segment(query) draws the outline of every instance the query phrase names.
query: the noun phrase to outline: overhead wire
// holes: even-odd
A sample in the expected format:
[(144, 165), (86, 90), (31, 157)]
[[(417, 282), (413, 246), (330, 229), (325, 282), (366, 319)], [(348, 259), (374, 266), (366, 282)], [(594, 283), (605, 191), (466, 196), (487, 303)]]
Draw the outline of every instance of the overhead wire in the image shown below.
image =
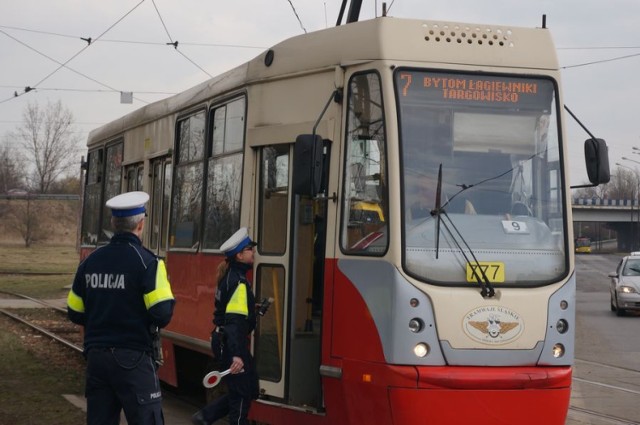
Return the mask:
[(296, 9), (291, 0), (287, 0), (289, 3), (293, 11), (293, 12), (305, 34), (307, 33), (307, 31), (302, 22), (298, 14)]
[(389, 12), (395, 1), (396, 0), (392, 0), (392, 1), (388, 7), (387, 8), (387, 13), (389, 13)]
[(561, 67), (561, 69), (567, 69), (580, 67), (597, 64), (611, 62), (630, 58), (640, 56), (640, 53), (636, 53), (634, 54), (628, 55), (612, 58), (601, 60), (594, 61), (578, 64)]
[(184, 53), (178, 49), (179, 42), (173, 40), (166, 25), (154, 0), (152, 0), (153, 5), (160, 20), (170, 41), (167, 45), (173, 45), (175, 50), (182, 56), (191, 63), (211, 78), (213, 78), (213, 76), (198, 64), (190, 58)]
[[(225, 43), (210, 43), (188, 42), (180, 42), (179, 44), (183, 46), (217, 47), (234, 48), (261, 49), (265, 49), (268, 47), (266, 46), (233, 44)], [(106, 39), (103, 38), (99, 40), (92, 40), (92, 43), (113, 43), (134, 44), (147, 45), (164, 46), (167, 44), (163, 42), (144, 41), (138, 40), (128, 40)], [(81, 37), (73, 35), (36, 30), (26, 28), (2, 25), (0, 25), (0, 28), (8, 29), (12, 30), (29, 32), (75, 39), (85, 39)]]
[[(64, 67), (71, 61), (76, 57), (87, 49), (92, 44), (90, 43), (83, 47), (83, 48), (61, 65), (55, 70), (49, 74), (33, 86), (36, 87), (40, 84), (45, 81), (58, 71), (63, 67)], [(142, 0), (137, 4), (123, 16), (99, 35), (95, 40), (99, 39), (119, 23), (141, 5), (145, 0)]]
[[(89, 89), (65, 88), (43, 87), (38, 87), (38, 91), (60, 91), (83, 92), (111, 93), (114, 91), (113, 90)], [(172, 92), (153, 91), (133, 90), (137, 93), (142, 94), (172, 95), (174, 95), (178, 93)], [(1, 88), (22, 89), (22, 87), (9, 85), (0, 85), (0, 89)]]
[[(32, 47), (2, 30), (0, 32), (17, 42), (52, 61), (58, 64), (60, 66), (57, 68), (37, 83), (32, 86), (26, 86), (23, 93), (14, 92), (14, 96), (0, 101), (0, 104), (7, 102), (31, 91), (38, 88), (37, 86), (41, 84), (61, 69), (65, 68), (94, 82), (115, 92), (121, 91), (112, 87), (67, 66), (69, 62), (87, 49), (92, 44), (90, 42), (64, 63), (56, 60)], [(146, 0), (142, 0), (95, 39), (95, 41), (99, 39), (116, 25), (120, 22), (142, 4)], [(150, 103), (138, 98), (137, 97), (136, 99), (144, 103)]]
[[(72, 68), (67, 65), (64, 65), (59, 61), (43, 53), (29, 45), (8, 34), (4, 31), (0, 29), (0, 32), (22, 45), (44, 57), (58, 64), (63, 66), (70, 71), (85, 78), (102, 86), (107, 88), (113, 92), (120, 92), (120, 91), (85, 74)], [(0, 104), (4, 103), (23, 95), (35, 89), (39, 89), (36, 87), (26, 86), (23, 93), (16, 93), (11, 97), (0, 101)], [(141, 99), (135, 98), (144, 103), (149, 103)]]

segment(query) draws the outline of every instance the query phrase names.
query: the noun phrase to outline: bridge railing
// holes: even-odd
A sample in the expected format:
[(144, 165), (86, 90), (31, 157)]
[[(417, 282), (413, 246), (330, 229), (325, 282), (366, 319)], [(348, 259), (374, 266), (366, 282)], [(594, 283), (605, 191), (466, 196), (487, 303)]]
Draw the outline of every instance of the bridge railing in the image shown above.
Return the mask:
[(623, 207), (640, 206), (640, 200), (636, 199), (610, 199), (588, 198), (572, 198), (572, 205), (597, 206), (618, 206)]

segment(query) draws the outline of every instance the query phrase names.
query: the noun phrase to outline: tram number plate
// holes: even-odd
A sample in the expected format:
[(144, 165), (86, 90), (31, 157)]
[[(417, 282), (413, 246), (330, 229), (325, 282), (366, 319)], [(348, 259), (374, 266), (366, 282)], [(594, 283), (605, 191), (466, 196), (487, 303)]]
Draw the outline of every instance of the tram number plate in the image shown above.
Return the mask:
[(479, 282), (473, 271), (475, 270), (477, 275), (481, 277), (483, 271), (490, 283), (500, 283), (505, 281), (505, 267), (503, 262), (480, 262), (476, 263), (467, 263), (466, 268), (466, 278), (467, 282)]

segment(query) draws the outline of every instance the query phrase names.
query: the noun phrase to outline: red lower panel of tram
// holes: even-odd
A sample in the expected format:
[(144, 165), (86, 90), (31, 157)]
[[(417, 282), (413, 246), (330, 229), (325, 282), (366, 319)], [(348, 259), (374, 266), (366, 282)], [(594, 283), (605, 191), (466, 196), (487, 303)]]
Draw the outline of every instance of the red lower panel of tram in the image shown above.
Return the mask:
[(323, 378), (326, 412), (320, 415), (255, 402), (252, 406), (250, 417), (262, 424), (289, 425), (304, 424), (359, 425), (364, 424), (387, 425), (453, 425), (458, 424), (491, 425), (510, 424), (527, 425), (531, 424), (560, 425), (565, 423), (570, 397), (571, 367), (427, 367), (393, 366), (375, 363), (344, 360), (342, 378)]

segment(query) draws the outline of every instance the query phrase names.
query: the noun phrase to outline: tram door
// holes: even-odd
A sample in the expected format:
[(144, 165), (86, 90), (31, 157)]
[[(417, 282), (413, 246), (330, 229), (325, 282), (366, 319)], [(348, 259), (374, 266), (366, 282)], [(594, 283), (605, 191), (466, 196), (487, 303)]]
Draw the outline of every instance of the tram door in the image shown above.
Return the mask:
[(269, 312), (258, 320), (254, 350), (263, 398), (302, 408), (320, 409), (322, 405), (320, 373), (322, 292), (326, 207), (326, 203), (292, 194), (291, 187), (293, 145), (264, 146), (260, 152), (259, 193), (257, 209), (258, 245), (255, 273), (257, 301), (267, 298), (274, 298)]
[(171, 177), (172, 169), (171, 158), (167, 156), (153, 159), (150, 163), (151, 169), (151, 186), (150, 190), (151, 198), (151, 205), (147, 228), (150, 233), (148, 248), (160, 256), (166, 256), (169, 207), (169, 203), (171, 195)]

